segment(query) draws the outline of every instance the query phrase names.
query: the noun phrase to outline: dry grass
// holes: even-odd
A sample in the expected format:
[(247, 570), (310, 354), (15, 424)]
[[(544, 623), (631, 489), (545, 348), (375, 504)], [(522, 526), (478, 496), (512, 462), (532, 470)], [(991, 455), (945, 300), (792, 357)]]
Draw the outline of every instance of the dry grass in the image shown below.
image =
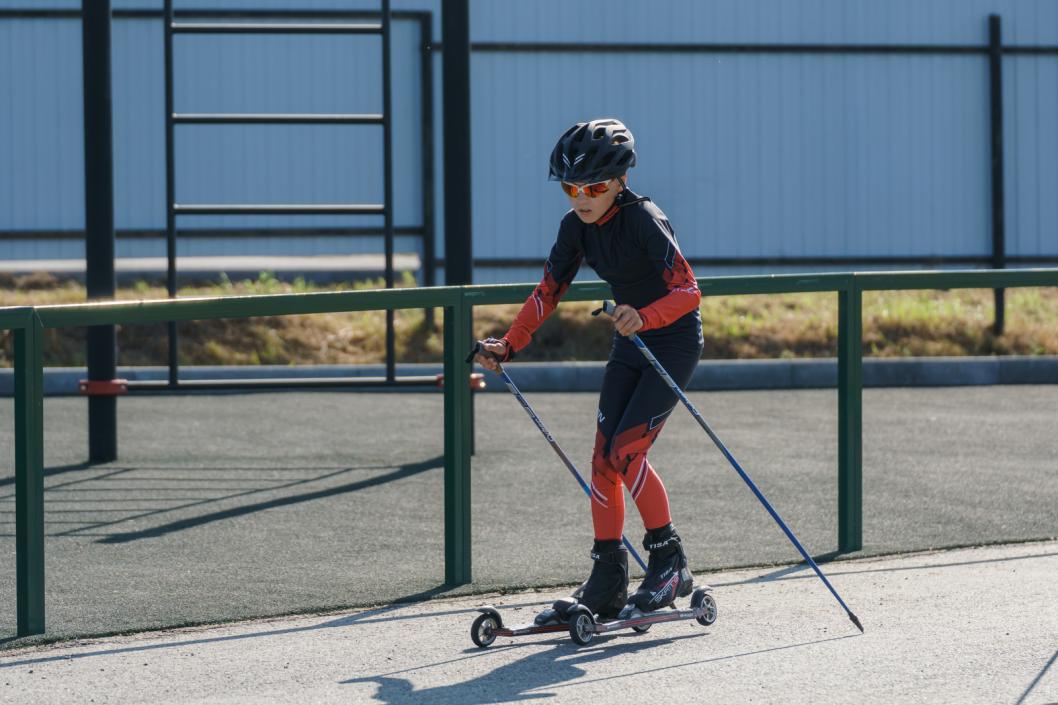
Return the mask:
[[(879, 357), (954, 355), (1058, 354), (1058, 289), (1008, 289), (1005, 335), (992, 335), (992, 291), (986, 290), (871, 292), (864, 293), (864, 354)], [(385, 316), (381, 311), (194, 322), (180, 325), (181, 364), (350, 364), (380, 362), (384, 356)], [(823, 357), (835, 355), (837, 330), (837, 296), (828, 294), (707, 297), (701, 307), (706, 345), (703, 357), (725, 359)], [(604, 359), (612, 331), (607, 322), (590, 317), (591, 303), (564, 303), (539, 331), (520, 360)], [(0, 306), (37, 305), (84, 302), (84, 286), (71, 282), (61, 283), (44, 274), (0, 281)], [(443, 352), (440, 331), (428, 325), (422, 310), (397, 311), (395, 317), (398, 360), (408, 362), (439, 361)], [(288, 293), (375, 288), (381, 281), (323, 288), (301, 281), (286, 284), (264, 274), (258, 280), (185, 288), (179, 292), (180, 297)], [(164, 326), (123, 326), (117, 331), (121, 365), (164, 364), (167, 344)], [(84, 365), (84, 329), (46, 330), (45, 365)], [(479, 337), (504, 334), (519, 305), (482, 307), (475, 310), (475, 334)], [(142, 285), (118, 291), (117, 300), (165, 298), (165, 289)], [(6, 336), (0, 349), (0, 366), (10, 366), (10, 342)]]

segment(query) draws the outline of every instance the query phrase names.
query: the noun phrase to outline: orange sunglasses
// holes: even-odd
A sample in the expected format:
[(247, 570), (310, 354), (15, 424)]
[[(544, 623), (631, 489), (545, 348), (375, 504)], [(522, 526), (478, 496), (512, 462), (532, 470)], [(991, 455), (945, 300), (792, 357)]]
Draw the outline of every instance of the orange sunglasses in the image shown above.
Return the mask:
[(589, 184), (582, 186), (578, 186), (569, 182), (562, 181), (561, 186), (566, 195), (572, 198), (576, 198), (581, 193), (590, 198), (595, 198), (609, 191), (608, 180)]

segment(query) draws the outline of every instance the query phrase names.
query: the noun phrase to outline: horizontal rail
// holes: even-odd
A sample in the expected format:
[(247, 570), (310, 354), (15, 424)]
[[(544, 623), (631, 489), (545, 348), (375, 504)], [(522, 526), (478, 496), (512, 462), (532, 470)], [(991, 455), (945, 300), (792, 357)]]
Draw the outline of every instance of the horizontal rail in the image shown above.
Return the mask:
[(382, 24), (310, 23), (232, 23), (174, 22), (171, 26), (173, 34), (347, 34), (351, 35), (382, 34)]
[[(376, 10), (307, 9), (276, 9), (272, 10), (187, 8), (174, 10), (175, 17), (181, 19), (209, 19), (220, 20), (243, 19), (284, 19), (324, 19), (328, 20), (377, 19), (381, 13)], [(76, 8), (34, 9), (0, 8), (0, 19), (80, 19), (82, 15), (81, 7)], [(166, 15), (161, 8), (152, 9), (113, 8), (112, 15), (113, 19), (126, 20), (160, 19)], [(430, 10), (391, 10), (391, 16), (395, 19), (423, 21), (431, 18)]]
[[(763, 54), (912, 55), (916, 54), (963, 55), (986, 54), (989, 49), (988, 45), (920, 44), (821, 44), (799, 43), (672, 43), (650, 42), (484, 42), (471, 42), (471, 50), (477, 52), (500, 53), (625, 53), (732, 54)], [(435, 45), (435, 49), (443, 50), (443, 46)]]
[(45, 328), (120, 324), (139, 324), (197, 320), (378, 310), (438, 307), (456, 305), (461, 295), (460, 287), (434, 287), (359, 291), (196, 298), (126, 302), (109, 302), (69, 305), (40, 306), (35, 309)]
[(749, 277), (732, 276), (705, 278), (699, 280), (699, 288), (703, 296), (740, 295), (817, 292), (830, 291), (843, 291), (848, 289), (854, 275), (845, 273), (819, 274), (764, 275)]
[(173, 211), (179, 215), (344, 215), (384, 215), (385, 209), (383, 204), (173, 204)]
[[(530, 284), (503, 284), (499, 285), (481, 285), (465, 287), (464, 294), (467, 304), (471, 306), (522, 303), (532, 292), (536, 285)], [(598, 281), (596, 282), (579, 282), (572, 285), (563, 297), (563, 301), (580, 301), (599, 300), (612, 297), (612, 292), (608, 284)]]
[[(204, 298), (43, 306), (35, 308), (45, 328), (77, 326), (124, 324), (373, 310), (438, 307), (456, 305), (461, 299), (471, 306), (521, 303), (535, 289), (533, 284), (505, 284), (458, 287), (443, 287)], [(1058, 286), (1058, 269), (1020, 269), (912, 272), (886, 272), (705, 277), (697, 281), (704, 296), (768, 294), (860, 290), (938, 289), (971, 288), (1009, 288), (1039, 286)], [(601, 300), (612, 296), (610, 287), (603, 282), (579, 282), (573, 284), (563, 298), (567, 301)], [(23, 309), (0, 308), (0, 322), (24, 320)]]
[(1058, 268), (1040, 269), (967, 270), (959, 271), (895, 272), (881, 272), (859, 273), (854, 275), (858, 287), (863, 290), (943, 289), (984, 288), (1007, 288), (1045, 286), (1058, 286)]
[(166, 392), (240, 390), (277, 389), (294, 388), (298, 389), (327, 388), (404, 387), (439, 387), (437, 375), (398, 377), (390, 381), (385, 377), (331, 377), (297, 378), (267, 378), (234, 380), (228, 379), (205, 379), (181, 380), (174, 385), (165, 380), (131, 380), (127, 382), (128, 392)]
[[(283, 228), (274, 226), (255, 228), (177, 228), (176, 231), (183, 236), (199, 238), (236, 238), (259, 237), (268, 238), (285, 237), (384, 237), (383, 228), (370, 226), (346, 227), (307, 227)], [(86, 231), (71, 229), (48, 231), (0, 231), (0, 240), (21, 239), (74, 239), (83, 240)], [(166, 238), (165, 230), (146, 229), (115, 229), (115, 237), (120, 239)], [(394, 227), (394, 235), (420, 237), (425, 235), (423, 226), (411, 225)], [(1051, 259), (1058, 263), (1058, 255)]]
[(33, 309), (28, 307), (6, 307), (0, 309), (0, 330), (20, 330), (24, 329), (28, 326), (32, 313)]
[(221, 124), (238, 125), (261, 124), (293, 124), (297, 125), (322, 124), (381, 125), (384, 120), (383, 114), (338, 114), (316, 113), (194, 113), (173, 113), (172, 120), (178, 124)]

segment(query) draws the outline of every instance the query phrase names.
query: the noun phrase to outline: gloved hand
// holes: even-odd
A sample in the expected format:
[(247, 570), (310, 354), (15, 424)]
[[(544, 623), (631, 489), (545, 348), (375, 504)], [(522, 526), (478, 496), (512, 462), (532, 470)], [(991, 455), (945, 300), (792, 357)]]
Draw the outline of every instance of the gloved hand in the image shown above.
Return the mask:
[(513, 358), (513, 352), (508, 341), (504, 339), (489, 338), (477, 342), (470, 355), (473, 360), (485, 368), (498, 373), (500, 369), (500, 364)]

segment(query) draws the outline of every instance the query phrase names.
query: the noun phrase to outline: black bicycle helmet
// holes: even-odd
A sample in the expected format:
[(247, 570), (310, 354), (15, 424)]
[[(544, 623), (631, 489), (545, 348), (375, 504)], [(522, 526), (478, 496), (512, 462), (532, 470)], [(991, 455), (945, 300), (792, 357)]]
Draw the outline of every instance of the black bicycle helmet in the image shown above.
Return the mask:
[(555, 181), (593, 183), (607, 180), (621, 176), (636, 163), (634, 136), (623, 123), (612, 117), (574, 124), (561, 136), (551, 154), (549, 179)]

